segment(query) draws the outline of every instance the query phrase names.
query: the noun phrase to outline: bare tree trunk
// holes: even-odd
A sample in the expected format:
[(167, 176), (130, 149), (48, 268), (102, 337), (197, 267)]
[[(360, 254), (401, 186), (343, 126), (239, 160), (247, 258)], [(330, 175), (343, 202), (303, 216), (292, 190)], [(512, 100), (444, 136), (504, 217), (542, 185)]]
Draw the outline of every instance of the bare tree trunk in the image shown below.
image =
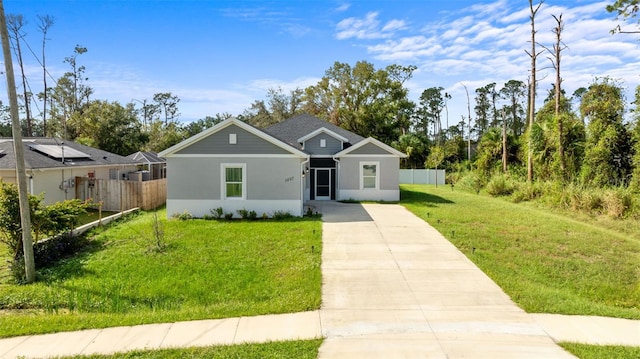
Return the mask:
[(557, 23), (557, 25), (553, 30), (556, 36), (556, 42), (553, 48), (554, 67), (556, 71), (555, 94), (555, 116), (558, 122), (558, 151), (560, 163), (561, 177), (563, 181), (566, 177), (566, 164), (564, 150), (564, 138), (563, 119), (560, 113), (561, 81), (562, 82), (560, 69), (561, 59), (561, 52), (563, 49), (561, 46), (561, 33), (564, 26), (561, 13), (560, 17), (553, 16)]
[(49, 29), (54, 23), (53, 17), (46, 15), (44, 16), (38, 15), (40, 22), (39, 28), (43, 35), (42, 42), (42, 57), (43, 79), (43, 84), (44, 88), (43, 93), (43, 110), (42, 114), (43, 124), (43, 136), (47, 137), (47, 125), (46, 121), (47, 111), (48, 95), (47, 76), (45, 52), (45, 48), (47, 37), (47, 33)]
[(468, 137), (468, 155), (469, 167), (470, 171), (472, 169), (471, 164), (471, 119), (470, 102), (469, 95), (467, 87), (463, 84), (462, 85), (465, 90), (467, 99), (468, 119), (468, 128), (469, 132)]
[(26, 137), (32, 137), (32, 122), (30, 110), (30, 98), (26, 81), (20, 43), (20, 38), (22, 37), (21, 30), (25, 23), (22, 15), (9, 15), (7, 22), (8, 29), (12, 32), (14, 43), (14, 51), (16, 55), (21, 72), (24, 101), (24, 106), (26, 118)]
[(529, 94), (529, 118), (528, 129), (529, 133), (528, 140), (527, 176), (527, 180), (532, 183), (533, 179), (533, 157), (532, 150), (531, 133), (535, 116), (536, 82), (536, 61), (539, 54), (536, 51), (536, 45), (535, 36), (536, 32), (535, 27), (535, 16), (544, 1), (541, 1), (534, 9), (533, 0), (529, 0), (530, 10), (531, 32), (531, 52), (526, 51), (529, 55), (531, 59), (531, 78)]
[(508, 169), (507, 164), (507, 131), (506, 120), (504, 110), (502, 112), (503, 121), (502, 132), (502, 161), (503, 173), (507, 173)]
[(18, 186), (21, 218), (22, 240), (24, 254), (26, 282), (31, 283), (35, 281), (35, 266), (31, 228), (30, 211), (28, 198), (24, 154), (24, 149), (22, 141), (21, 127), (19, 118), (16, 88), (7, 25), (4, 13), (4, 6), (2, 0), (0, 0), (0, 35), (2, 46), (5, 65), (8, 93), (12, 123), (13, 141), (16, 160), (16, 171)]

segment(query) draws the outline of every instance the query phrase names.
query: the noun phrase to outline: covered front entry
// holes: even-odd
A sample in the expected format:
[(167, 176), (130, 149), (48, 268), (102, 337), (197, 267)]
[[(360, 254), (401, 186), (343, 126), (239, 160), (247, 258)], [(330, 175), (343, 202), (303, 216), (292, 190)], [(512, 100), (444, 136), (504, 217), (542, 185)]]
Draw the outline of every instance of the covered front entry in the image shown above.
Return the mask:
[(331, 158), (312, 158), (310, 162), (311, 187), (310, 200), (335, 200), (336, 192), (336, 162)]

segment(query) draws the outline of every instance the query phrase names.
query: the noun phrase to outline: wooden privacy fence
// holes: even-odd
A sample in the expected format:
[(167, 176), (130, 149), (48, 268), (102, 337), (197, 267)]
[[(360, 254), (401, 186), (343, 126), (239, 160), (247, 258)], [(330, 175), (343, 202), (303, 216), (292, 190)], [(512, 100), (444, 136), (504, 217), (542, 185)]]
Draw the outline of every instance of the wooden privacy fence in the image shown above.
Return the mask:
[(102, 201), (102, 209), (109, 211), (122, 211), (138, 207), (144, 210), (154, 209), (166, 203), (166, 178), (154, 180), (146, 181), (114, 180), (100, 179), (84, 177), (75, 177), (75, 195), (77, 199), (84, 200), (90, 200), (96, 203)]

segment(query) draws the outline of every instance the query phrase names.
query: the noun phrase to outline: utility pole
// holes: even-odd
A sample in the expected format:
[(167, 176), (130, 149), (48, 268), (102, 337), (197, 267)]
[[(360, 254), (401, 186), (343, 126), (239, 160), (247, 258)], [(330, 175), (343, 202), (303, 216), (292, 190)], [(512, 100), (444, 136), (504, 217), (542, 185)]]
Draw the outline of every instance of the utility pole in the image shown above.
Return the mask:
[(35, 266), (31, 228), (30, 210), (29, 206), (25, 166), (24, 155), (24, 146), (22, 140), (21, 127), (19, 118), (17, 97), (14, 73), (8, 35), (7, 24), (5, 16), (3, 1), (0, 0), (0, 36), (2, 43), (3, 54), (5, 65), (8, 93), (12, 123), (13, 141), (16, 160), (16, 171), (18, 183), (19, 199), (21, 219), (22, 237), (25, 265), (25, 274), (27, 283), (31, 283), (35, 281)]

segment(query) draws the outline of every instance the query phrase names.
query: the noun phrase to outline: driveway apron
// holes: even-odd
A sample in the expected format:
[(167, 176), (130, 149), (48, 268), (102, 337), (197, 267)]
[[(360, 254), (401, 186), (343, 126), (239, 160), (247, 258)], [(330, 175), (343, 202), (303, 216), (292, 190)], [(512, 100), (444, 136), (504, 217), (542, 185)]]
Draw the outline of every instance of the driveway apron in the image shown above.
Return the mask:
[(575, 358), (556, 344), (542, 328), (527, 314), (513, 303), (501, 289), (436, 230), (401, 206), (385, 204), (346, 204), (334, 202), (317, 202), (313, 204), (323, 213), (323, 243), (322, 266), (323, 278), (321, 320), (323, 334), (326, 338), (320, 349), (319, 358)]

